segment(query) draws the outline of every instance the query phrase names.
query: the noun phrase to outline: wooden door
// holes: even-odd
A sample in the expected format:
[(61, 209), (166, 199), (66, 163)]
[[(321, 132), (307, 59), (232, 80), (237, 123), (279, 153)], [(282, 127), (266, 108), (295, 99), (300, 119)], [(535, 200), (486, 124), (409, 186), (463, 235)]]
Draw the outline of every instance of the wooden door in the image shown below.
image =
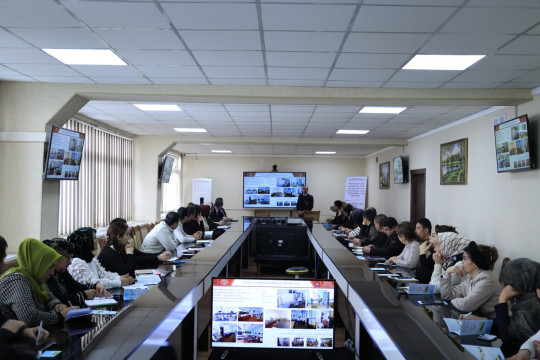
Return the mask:
[(410, 171), (411, 183), (411, 201), (410, 220), (413, 224), (419, 219), (425, 217), (425, 190), (426, 169), (417, 169)]

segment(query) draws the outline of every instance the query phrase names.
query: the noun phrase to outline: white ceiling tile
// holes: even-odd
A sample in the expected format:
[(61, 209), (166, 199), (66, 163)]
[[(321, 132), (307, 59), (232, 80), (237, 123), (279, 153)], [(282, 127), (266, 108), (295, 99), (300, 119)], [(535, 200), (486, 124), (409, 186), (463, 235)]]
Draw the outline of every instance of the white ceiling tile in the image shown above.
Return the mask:
[(202, 73), (197, 66), (144, 66), (140, 65), (136, 67), (148, 77), (177, 77), (184, 78), (182, 77), (191, 78), (196, 78), (203, 77)]
[(95, 82), (90, 79), (85, 77), (77, 76), (72, 76), (74, 77), (68, 76), (64, 77), (50, 76), (33, 76), (36, 80), (41, 82), (58, 83), (93, 83)]
[(402, 114), (442, 114), (446, 113), (455, 109), (455, 107), (453, 106), (412, 106), (405, 110)]
[(430, 36), (427, 34), (412, 34), (390, 33), (351, 33), (348, 38), (343, 49), (344, 52), (378, 53), (403, 53), (414, 54)]
[(418, 88), (422, 89), (422, 88), (426, 89), (431, 88), (438, 88), (444, 83), (442, 82), (423, 82), (407, 81), (403, 82), (399, 81), (388, 81), (387, 83), (382, 86), (385, 88)]
[[(540, 33), (540, 25), (538, 25), (536, 26), (527, 32), (527, 34), (534, 34), (539, 35)], [(535, 0), (530, 0), (533, 1), (536, 3), (539, 3)]]
[(269, 105), (265, 104), (225, 104), (226, 109), (231, 112), (235, 112), (254, 111), (259, 111), (268, 112), (269, 110)]
[(367, 81), (387, 81), (393, 73), (393, 70), (388, 70), (378, 69), (374, 70), (368, 69), (334, 69), (330, 77), (330, 80), (360, 81), (366, 82)]
[(151, 83), (148, 79), (141, 77), (107, 77), (95, 76), (91, 76), (91, 79), (98, 83), (121, 84), (151, 84)]
[(527, 54), (540, 55), (540, 35), (523, 35), (513, 41), (503, 48), (497, 53), (501, 54)]
[(265, 112), (259, 111), (240, 111), (234, 110), (236, 111), (229, 111), (229, 114), (234, 118), (264, 118), (269, 119), (269, 109)]
[(354, 12), (356, 6), (348, 5), (308, 5), (290, 4), (286, 5), (280, 4), (262, 4), (262, 19), (265, 30), (302, 30), (325, 31), (345, 31), (347, 28)]
[(11, 34), (7, 31), (3, 29), (0, 29), (0, 48), (28, 48), (32, 46), (14, 35)]
[(312, 86), (319, 87), (324, 85), (324, 80), (291, 80), (273, 79), (269, 79), (269, 85), (284, 86), (303, 86), (307, 87)]
[(360, 81), (338, 80), (334, 80), (330, 79), (327, 83), (328, 88), (329, 87), (348, 87), (371, 88), (376, 88), (381, 87), (384, 83), (384, 81)]
[(193, 54), (200, 65), (205, 66), (263, 66), (262, 51), (194, 51)]
[(258, 29), (257, 9), (254, 3), (250, 4), (226, 3), (228, 4), (204, 3), (161, 3), (167, 13), (173, 24), (178, 29), (237, 29), (254, 30)]
[[(448, 23), (446, 23), (440, 31), (444, 33), (463, 33), (484, 34), (488, 33), (497, 34), (519, 34), (538, 22), (540, 15), (540, 9), (522, 8), (510, 8), (506, 7), (494, 8), (480, 7), (482, 8), (471, 8), (462, 8)], [(510, 22), (509, 19), (516, 19)]]
[(224, 66), (220, 67), (214, 66), (202, 66), (203, 70), (209, 78), (241, 78), (246, 79), (253, 78), (260, 79), (265, 77), (264, 67), (231, 66)]
[(150, 77), (149, 80), (154, 84), (163, 84), (186, 85), (207, 85), (208, 81), (203, 77), (197, 78), (172, 77)]
[(164, 29), (169, 28), (169, 24), (165, 18), (154, 3), (142, 3), (118, 1), (86, 1), (64, 0), (61, 2), (65, 6), (88, 25), (92, 27), (125, 28), (133, 28), (136, 23), (137, 28), (146, 29)]
[(276, 79), (289, 80), (293, 79), (308, 80), (323, 80), (327, 77), (329, 70), (328, 68), (295, 68), (273, 67), (268, 67), (268, 77), (272, 79)]
[(240, 126), (243, 125), (248, 124), (265, 124), (269, 122), (270, 121), (269, 118), (239, 118), (235, 117), (233, 120), (234, 122)]
[(524, 7), (539, 8), (540, 4), (537, 0), (515, 0), (511, 2), (504, 0), (470, 0), (468, 3), (469, 6), (487, 6), (510, 7)]
[(510, 88), (523, 89), (530, 89), (535, 88), (540, 86), (540, 80), (536, 81), (528, 82), (519, 82), (513, 81), (513, 82), (500, 85), (499, 88), (507, 88), (512, 89)]
[(503, 45), (512, 39), (514, 36), (510, 35), (494, 34), (436, 34), (420, 49), (419, 53), (424, 54), (442, 54), (465, 55), (470, 54), (483, 55), (493, 53)]
[(340, 106), (322, 105), (318, 105), (316, 108), (316, 113), (345, 113), (356, 114), (361, 108), (362, 107), (356, 106)]
[(363, 5), (360, 9), (353, 26), (352, 31), (387, 32), (430, 32), (434, 31), (445, 21), (450, 17), (455, 10), (453, 7), (442, 7), (412, 6), (408, 7), (400, 6), (375, 6)]
[(10, 68), (21, 73), (32, 76), (51, 76), (60, 77), (64, 76), (81, 77), (81, 75), (69, 67), (65, 65), (47, 64), (11, 64)]
[(390, 79), (393, 81), (410, 81), (414, 82), (418, 81), (429, 82), (444, 82), (449, 80), (458, 75), (462, 71), (454, 71), (432, 70), (400, 70)]
[(258, 31), (201, 31), (183, 30), (179, 32), (191, 50), (261, 50), (260, 36)]
[(0, 63), (7, 64), (11, 63), (30, 64), (62, 64), (54, 58), (43, 51), (38, 49), (12, 48), (0, 48)]
[(4, 66), (0, 65), (0, 76), (2, 75), (6, 75), (21, 76), (21, 74), (16, 71)]
[(514, 80), (514, 81), (519, 82), (524, 82), (522, 83), (531, 82), (536, 82), (540, 81), (540, 70), (534, 70), (536, 71), (532, 71), (528, 72), (524, 75)]
[(33, 45), (39, 48), (72, 49), (100, 49), (107, 48), (107, 45), (100, 40), (92, 31), (84, 28), (12, 28), (11, 31)]
[(182, 43), (180, 40), (172, 30), (164, 29), (95, 29), (96, 33), (106, 42), (111, 46), (119, 50), (151, 50), (156, 49), (179, 50), (185, 49)]
[[(300, 3), (319, 4), (334, 4), (337, 2), (334, 0), (295, 0), (294, 3)], [(261, 0), (261, 3), (289, 3), (292, 1), (288, 0)], [(354, 4), (357, 3), (357, 0), (339, 0), (339, 3), (345, 4), (350, 3)], [(229, 0), (218, 0), (221, 1), (231, 1)]]
[(94, 65), (72, 65), (71, 67), (75, 70), (82, 74), (89, 76), (102, 77), (140, 77), (142, 74), (135, 69), (131, 67), (127, 66), (116, 66)]
[(256, 79), (230, 79), (210, 78), (211, 83), (214, 85), (250, 85), (254, 86), (261, 85), (259, 86), (266, 85), (266, 81), (264, 78)]
[(419, 6), (423, 5), (432, 6), (455, 6), (460, 5), (464, 2), (461, 0), (445, 0), (444, 2), (440, 2), (431, 0), (364, 0), (363, 3), (373, 5), (389, 5), (412, 6)]
[(485, 58), (480, 62), (474, 65), (469, 69), (473, 70), (534, 70), (539, 66), (540, 62), (540, 55), (490, 55)]
[(222, 104), (208, 103), (193, 103), (183, 102), (185, 103), (181, 103), (181, 106), (184, 110), (189, 111), (202, 111), (215, 112), (215, 111), (219, 112), (223, 112), (225, 109), (223, 105)]
[(274, 31), (265, 31), (264, 34), (266, 49), (268, 51), (306, 51), (337, 52), (339, 48), (344, 35), (344, 33), (336, 32), (296, 32)]
[(397, 68), (401, 67), (410, 59), (410, 55), (404, 54), (369, 54), (347, 53), (341, 53), (336, 64), (336, 68), (365, 68), (369, 69), (378, 68)]
[(469, 70), (471, 71), (466, 71), (452, 80), (452, 82), (490, 82), (494, 83), (501, 82), (506, 82), (518, 77), (528, 72), (526, 71), (515, 71), (493, 70), (489, 70), (477, 71)]
[(277, 105), (272, 105), (271, 108), (272, 114), (277, 113), (285, 112), (286, 113), (291, 113), (291, 116), (294, 116), (295, 114), (299, 114), (299, 116), (303, 116), (300, 114), (310, 114), (314, 111), (315, 107), (315, 105), (283, 105), (275, 104)]
[(301, 52), (278, 52), (266, 51), (266, 57), (268, 66), (281, 67), (330, 67), (335, 59), (336, 54), (334, 53)]
[(26, 0), (21, 7), (21, 0), (4, 0), (1, 2), (0, 23), (4, 27), (82, 27), (77, 21), (59, 5), (52, 1), (34, 0)]
[(196, 66), (195, 62), (186, 50), (120, 50), (116, 52), (122, 59), (131, 64), (138, 66), (144, 65), (165, 66)]

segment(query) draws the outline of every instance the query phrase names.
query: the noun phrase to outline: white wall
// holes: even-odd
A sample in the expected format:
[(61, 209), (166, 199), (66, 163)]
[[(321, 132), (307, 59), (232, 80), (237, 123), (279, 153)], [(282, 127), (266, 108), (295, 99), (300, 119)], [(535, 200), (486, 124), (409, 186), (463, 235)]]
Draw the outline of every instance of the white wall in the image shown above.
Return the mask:
[[(198, 156), (198, 160), (193, 156), (184, 156), (183, 161), (183, 204), (190, 202), (192, 195), (192, 178), (207, 177), (213, 179), (212, 197), (224, 197), (224, 206), (229, 216), (236, 218), (243, 215), (252, 215), (254, 211), (242, 209), (243, 193), (243, 171), (272, 171), (272, 165), (277, 164), (280, 172), (297, 171), (305, 171), (310, 192), (314, 197), (314, 210), (321, 210), (321, 220), (333, 215), (329, 209), (335, 200), (344, 198), (345, 180), (346, 176), (360, 176), (365, 175), (364, 166), (364, 159), (356, 158), (306, 157), (262, 157), (210, 156)], [(271, 214), (277, 216), (288, 216), (289, 211), (276, 211)]]
[[(516, 108), (508, 107), (503, 109), (410, 142), (404, 153), (409, 156), (410, 169), (426, 168), (426, 216), (434, 224), (447, 224), (456, 226), (460, 233), (481, 244), (495, 245), (499, 252), (500, 258), (530, 257), (540, 261), (540, 243), (536, 226), (540, 209), (540, 174), (538, 170), (497, 174), (493, 128), (493, 118), (503, 114), (509, 119), (515, 117)], [(468, 137), (468, 185), (440, 185), (439, 165), (440, 161), (440, 144)], [(376, 182), (369, 182), (368, 189), (370, 204), (386, 214), (394, 216), (400, 221), (408, 220), (410, 212), (408, 208), (410, 201), (410, 185), (391, 185), (390, 190), (379, 190)], [(533, 101), (518, 107), (517, 115), (528, 114), (533, 134), (531, 141), (538, 155), (538, 127), (540, 123), (540, 96)], [(393, 149), (367, 158), (367, 173), (371, 178), (378, 173), (378, 167), (375, 163), (375, 156), (379, 157), (379, 162), (389, 161), (401, 152), (401, 149)]]

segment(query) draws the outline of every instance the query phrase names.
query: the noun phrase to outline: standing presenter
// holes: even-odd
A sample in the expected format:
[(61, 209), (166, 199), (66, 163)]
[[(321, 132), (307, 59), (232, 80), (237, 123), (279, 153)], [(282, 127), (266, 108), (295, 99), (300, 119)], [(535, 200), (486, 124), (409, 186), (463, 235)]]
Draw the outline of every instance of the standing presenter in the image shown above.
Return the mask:
[(299, 195), (296, 207), (298, 215), (298, 217), (303, 218), (304, 216), (305, 211), (311, 211), (313, 207), (314, 203), (314, 199), (312, 195), (308, 194), (309, 189), (306, 185), (302, 187), (302, 193)]

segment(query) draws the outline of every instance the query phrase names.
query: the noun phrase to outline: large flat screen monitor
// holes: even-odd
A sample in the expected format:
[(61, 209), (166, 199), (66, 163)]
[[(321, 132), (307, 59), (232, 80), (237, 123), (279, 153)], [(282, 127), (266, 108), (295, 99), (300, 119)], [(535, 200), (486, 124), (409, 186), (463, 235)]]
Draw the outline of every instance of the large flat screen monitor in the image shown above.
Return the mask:
[(523, 115), (494, 126), (496, 154), (497, 166), (497, 172), (502, 172), (526, 170), (533, 169), (535, 165), (531, 156), (529, 130), (529, 123), (527, 115)]
[(78, 180), (82, 155), (84, 142), (85, 138), (85, 134), (78, 132), (58, 127), (53, 126), (50, 135), (44, 167), (45, 167), (43, 179)]
[(302, 186), (306, 184), (306, 172), (243, 172), (243, 208), (261, 208), (284, 209), (291, 209), (296, 208), (298, 197), (302, 190)]
[(334, 345), (334, 296), (335, 282), (330, 280), (273, 279), (229, 278), (214, 278), (212, 289), (212, 347), (245, 348), (308, 349), (314, 350), (333, 349)]
[(165, 156), (163, 159), (161, 166), (159, 168), (159, 182), (164, 183), (169, 183), (172, 170), (174, 162), (174, 158), (170, 156)]

